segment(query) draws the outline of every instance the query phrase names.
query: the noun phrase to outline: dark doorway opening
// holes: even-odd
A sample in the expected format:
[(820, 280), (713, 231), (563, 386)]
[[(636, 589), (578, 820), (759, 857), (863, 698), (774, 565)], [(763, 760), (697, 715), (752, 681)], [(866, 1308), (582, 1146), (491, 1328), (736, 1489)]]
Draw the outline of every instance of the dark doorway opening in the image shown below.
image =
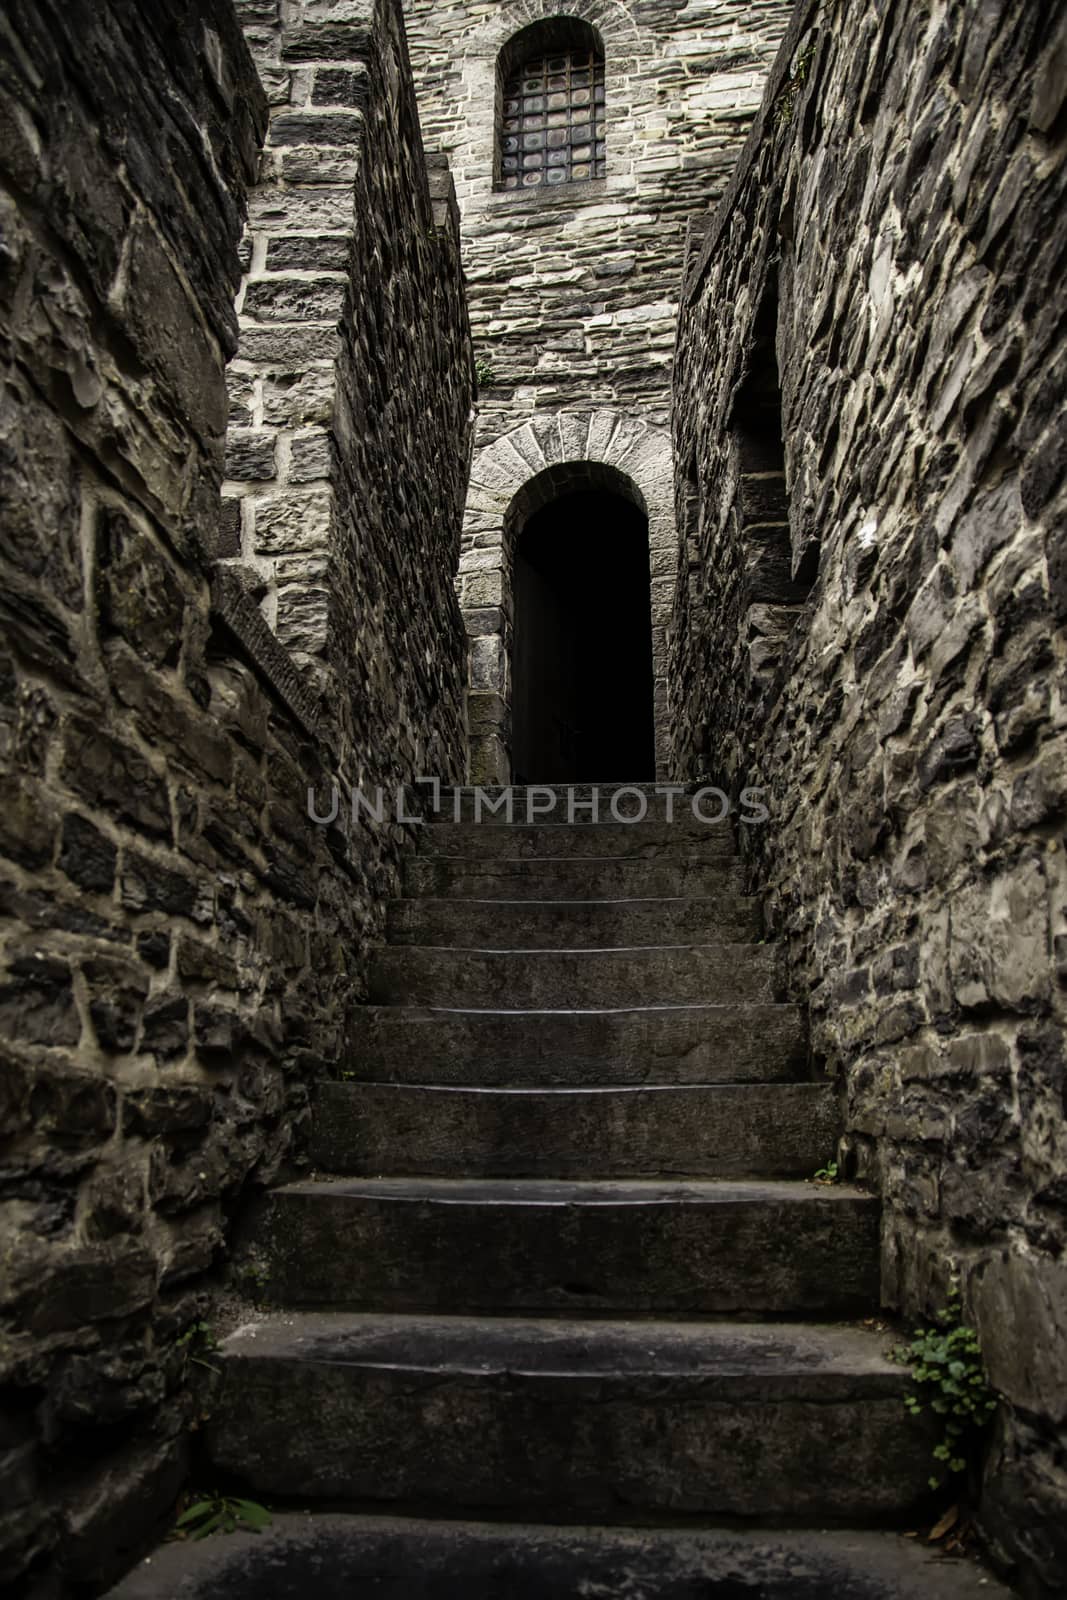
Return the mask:
[(622, 495), (599, 490), (562, 495), (531, 516), (520, 534), (515, 560), (512, 700), (513, 780), (518, 783), (653, 781), (655, 776), (653, 686), (648, 529), (646, 516)]

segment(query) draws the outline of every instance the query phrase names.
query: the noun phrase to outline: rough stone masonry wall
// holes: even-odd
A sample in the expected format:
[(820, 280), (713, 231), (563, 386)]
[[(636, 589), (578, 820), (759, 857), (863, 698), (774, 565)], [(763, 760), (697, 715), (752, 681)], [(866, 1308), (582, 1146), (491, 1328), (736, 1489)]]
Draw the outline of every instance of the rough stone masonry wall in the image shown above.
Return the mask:
[[(686, 226), (724, 187), (761, 93), (766, 72), (789, 12), (782, 0), (527, 0), (406, 0), (405, 7), (423, 123), (428, 140), (450, 157), (463, 221), (463, 245), (476, 355), (490, 363), (494, 379), (482, 388), (477, 444), (488, 442), (537, 411), (584, 411), (605, 407), (658, 425), (668, 422), (670, 369)], [(557, 16), (582, 18), (601, 33), (606, 57), (607, 176), (548, 188), (493, 192), (493, 163), (497, 57), (508, 40), (535, 20)]]
[[(675, 541), (669, 429), (669, 377), (687, 225), (721, 192), (758, 103), (765, 74), (789, 12), (782, 0), (440, 0), (406, 0), (405, 10), (426, 137), (451, 160), (460, 208), (475, 354), (492, 372), (482, 383), (461, 564), (462, 605), (470, 639), (471, 777), (505, 783), (510, 775), (512, 561), (518, 512), (561, 488), (595, 488), (607, 467), (624, 475), (629, 495), (649, 516), (658, 768), (667, 776), (666, 631), (675, 576)], [(551, 17), (578, 18), (598, 30), (606, 58), (607, 176), (552, 187), (493, 191), (497, 62), (504, 45), (529, 24)]]
[[(468, 431), (474, 384), (453, 191), (444, 157), (432, 157), (429, 184), (399, 5), (388, 0), (279, 6), (278, 0), (239, 0), (237, 9), (271, 100), (270, 126), (259, 183), (251, 196), (237, 357), (230, 367), (231, 423), (227, 456), (225, 556), (240, 561), (278, 637), (313, 676), (333, 715), (348, 719), (344, 751), (366, 752), (372, 723), (375, 762), (352, 777), (391, 782), (414, 769), (464, 776), (463, 632), (453, 583), (469, 462)], [(331, 607), (348, 618), (343, 630), (331, 625)], [(418, 599), (407, 614), (397, 601), (404, 594)], [(418, 471), (397, 471), (397, 461), (420, 465)], [(339, 697), (333, 671), (350, 691)], [(328, 645), (344, 659), (328, 661)]]
[[(811, 1001), (814, 1053), (839, 1080), (847, 1109), (847, 1164), (883, 1194), (885, 1302), (910, 1314), (941, 1301), (954, 1263), (1003, 1407), (987, 1468), (982, 1513), (987, 1536), (1018, 1566), (1026, 1595), (1061, 1595), (1067, 1571), (1067, 1151), (1064, 1019), (1067, 970), (1067, 694), (1063, 275), (1067, 251), (1067, 22), (1056, 4), (825, 1), (799, 7), (746, 152), (689, 279), (679, 336), (675, 420), (680, 515), (693, 563), (678, 586), (673, 645), (675, 741), (682, 771), (768, 786), (771, 823), (748, 836), (754, 885), (768, 895), (770, 931), (786, 942), (796, 996)], [(765, 557), (778, 538), (777, 600), (801, 610), (775, 610)], [(778, 496), (788, 487), (788, 526), (779, 529)]]
[[(456, 739), (463, 641), (446, 596), (460, 529), (455, 463), (468, 456), (467, 400), (430, 412), (412, 375), (430, 352), (449, 346), (449, 371), (470, 370), (465, 320), (431, 299), (411, 316), (406, 344), (385, 301), (363, 294), (379, 247), (373, 220), (393, 209), (380, 249), (431, 208), (426, 183), (398, 164), (381, 105), (368, 110), (361, 160), (376, 162), (370, 209), (346, 259), (353, 286), (338, 315), (338, 417), (378, 390), (380, 349), (403, 376), (388, 410), (371, 410), (331, 492), (346, 490), (372, 462), (392, 486), (361, 505), (357, 530), (339, 513), (328, 550), (336, 592), (326, 659), (338, 696), (324, 703), (276, 639), (235, 571), (216, 567), (227, 412), (224, 364), (236, 349), (241, 218), (268, 112), (234, 13), (226, 1), (11, 0), (0, 23), (0, 349), (4, 365), (0, 445), (0, 1588), (15, 1597), (97, 1592), (168, 1517), (186, 1468), (195, 1356), (237, 1206), (299, 1159), (310, 1082), (331, 1068), (361, 982), (361, 957), (410, 829), (317, 829), (305, 815), (309, 785), (325, 804), (331, 774), (387, 751), (391, 774), (414, 778), (412, 747)], [(424, 723), (398, 732), (397, 693)], [(373, 649), (382, 679), (368, 682), (361, 667)], [(444, 750), (457, 773), (463, 750)]]

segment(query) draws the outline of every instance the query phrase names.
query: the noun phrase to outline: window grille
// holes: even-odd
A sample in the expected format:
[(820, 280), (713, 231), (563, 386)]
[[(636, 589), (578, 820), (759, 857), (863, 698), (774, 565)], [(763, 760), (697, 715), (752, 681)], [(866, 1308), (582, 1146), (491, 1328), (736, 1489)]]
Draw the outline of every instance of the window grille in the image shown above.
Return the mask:
[(500, 179), (503, 189), (529, 188), (605, 176), (606, 167), (605, 118), (605, 70), (603, 57), (590, 47), (534, 56), (508, 72), (503, 88), (500, 152)]

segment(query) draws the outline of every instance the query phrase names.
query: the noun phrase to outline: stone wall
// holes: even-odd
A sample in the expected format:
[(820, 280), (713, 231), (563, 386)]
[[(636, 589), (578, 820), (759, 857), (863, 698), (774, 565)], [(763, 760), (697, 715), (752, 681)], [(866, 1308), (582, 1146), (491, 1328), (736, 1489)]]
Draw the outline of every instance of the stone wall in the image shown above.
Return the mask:
[[(332, 697), (280, 645), (235, 567), (211, 560), (228, 535), (220, 494), (228, 418), (224, 365), (237, 347), (242, 213), (268, 119), (265, 99), (233, 12), (224, 0), (193, 0), (171, 8), (106, 0), (11, 0), (0, 23), (0, 346), (5, 368), (0, 430), (0, 1326), (0, 1587), (25, 1597), (94, 1592), (159, 1529), (186, 1473), (193, 1387), (232, 1218), (244, 1199), (299, 1161), (309, 1082), (330, 1068), (361, 990), (362, 960), (410, 828), (310, 824), (308, 787), (325, 807), (333, 773), (414, 779), (430, 753), (445, 778), (461, 776), (463, 639), (450, 584), (458, 550), (462, 468), (469, 455), (470, 344), (454, 278), (442, 269), (441, 297), (415, 306), (406, 271), (438, 272), (408, 233), (433, 230), (438, 264), (457, 250), (441, 171), (436, 224), (413, 119), (386, 116), (381, 97), (411, 109), (410, 88), (376, 75), (375, 61), (403, 68), (396, 8), (373, 14), (363, 143), (348, 152), (365, 211), (350, 240), (336, 307), (336, 410), (319, 438), (335, 508), (324, 556), (332, 591), (322, 662)], [(366, 285), (393, 240), (402, 266), (381, 294)], [(382, 351), (404, 381), (383, 386)]]
[[(426, 138), (450, 157), (460, 205), (476, 355), (492, 367), (492, 382), (483, 385), (477, 444), (490, 441), (537, 410), (561, 411), (605, 408), (654, 424), (666, 424), (677, 298), (687, 225), (725, 186), (790, 9), (782, 0), (538, 0), (405, 0), (411, 46)], [(606, 60), (607, 177), (515, 192), (493, 190), (493, 163), (497, 60), (508, 40), (533, 21), (558, 16), (583, 18), (600, 33)]]
[[(337, 667), (381, 727), (378, 700), (391, 700), (395, 733), (376, 753), (380, 776), (389, 781), (422, 762), (431, 770), (453, 761), (463, 744), (465, 707), (449, 690), (462, 675), (463, 635), (452, 581), (469, 461), (466, 439), (474, 382), (458, 244), (455, 201), (446, 161), (438, 154), (427, 173), (399, 5), (363, 0), (343, 8), (314, 2), (282, 9), (275, 0), (239, 0), (237, 9), (271, 100), (270, 128), (243, 249), (247, 271), (240, 290), (240, 348), (230, 369), (231, 427), (227, 456), (225, 556), (241, 562), (279, 639), (313, 675), (336, 714), (354, 718), (346, 744), (365, 745), (367, 727), (327, 672), (327, 640), (345, 652)], [(418, 634), (428, 605), (436, 617), (433, 658), (424, 670)], [(391, 602), (404, 592), (420, 594), (410, 633)], [(331, 628), (330, 605), (355, 619), (355, 627)], [(424, 463), (424, 471), (397, 473), (397, 460)], [(359, 568), (346, 568), (345, 552), (359, 549)], [(365, 579), (372, 568), (382, 579), (372, 590)], [(430, 749), (425, 736), (429, 725), (438, 729)]]
[(885, 1302), (910, 1314), (941, 1301), (954, 1263), (1004, 1405), (988, 1464), (982, 1517), (988, 1538), (1018, 1565), (1027, 1595), (1061, 1594), (1066, 1565), (1067, 1145), (1063, 1032), (1067, 901), (1063, 831), (1067, 809), (1065, 513), (1063, 257), (1067, 242), (1064, 154), (1067, 25), (1055, 4), (870, 4), (825, 0), (799, 7), (742, 162), (688, 277), (679, 338), (674, 428), (684, 569), (677, 589), (672, 642), (673, 730), (681, 777), (707, 770), (728, 786), (767, 785), (772, 822), (747, 836), (754, 886), (767, 894), (771, 932), (786, 942), (796, 996), (811, 1000), (814, 1053), (839, 1080), (847, 1114), (846, 1165), (883, 1192)]
[[(475, 351), (483, 374), (462, 561), (464, 613), (471, 641), (470, 717), (473, 776), (492, 783), (510, 776), (512, 561), (518, 512), (539, 491), (530, 482), (547, 468), (562, 469), (572, 484), (594, 483), (605, 466), (621, 471), (649, 516), (658, 762), (663, 776), (669, 773), (666, 702), (666, 629), (675, 577), (675, 536), (668, 425), (670, 374), (687, 225), (721, 193), (759, 102), (766, 71), (789, 14), (784, 0), (474, 0), (406, 0), (405, 8), (423, 123), (431, 143), (449, 156), (456, 177)], [(536, 21), (579, 18), (598, 31), (606, 58), (606, 177), (504, 192), (493, 187), (499, 54), (515, 35)]]

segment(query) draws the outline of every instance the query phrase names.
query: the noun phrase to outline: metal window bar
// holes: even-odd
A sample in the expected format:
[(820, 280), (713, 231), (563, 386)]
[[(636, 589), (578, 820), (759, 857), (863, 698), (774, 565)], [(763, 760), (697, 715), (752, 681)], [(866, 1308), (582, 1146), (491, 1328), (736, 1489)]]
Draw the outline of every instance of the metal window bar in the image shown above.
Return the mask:
[(501, 186), (506, 189), (529, 188), (605, 176), (606, 168), (604, 60), (591, 51), (571, 51), (528, 60), (508, 78), (504, 86), (501, 137)]

